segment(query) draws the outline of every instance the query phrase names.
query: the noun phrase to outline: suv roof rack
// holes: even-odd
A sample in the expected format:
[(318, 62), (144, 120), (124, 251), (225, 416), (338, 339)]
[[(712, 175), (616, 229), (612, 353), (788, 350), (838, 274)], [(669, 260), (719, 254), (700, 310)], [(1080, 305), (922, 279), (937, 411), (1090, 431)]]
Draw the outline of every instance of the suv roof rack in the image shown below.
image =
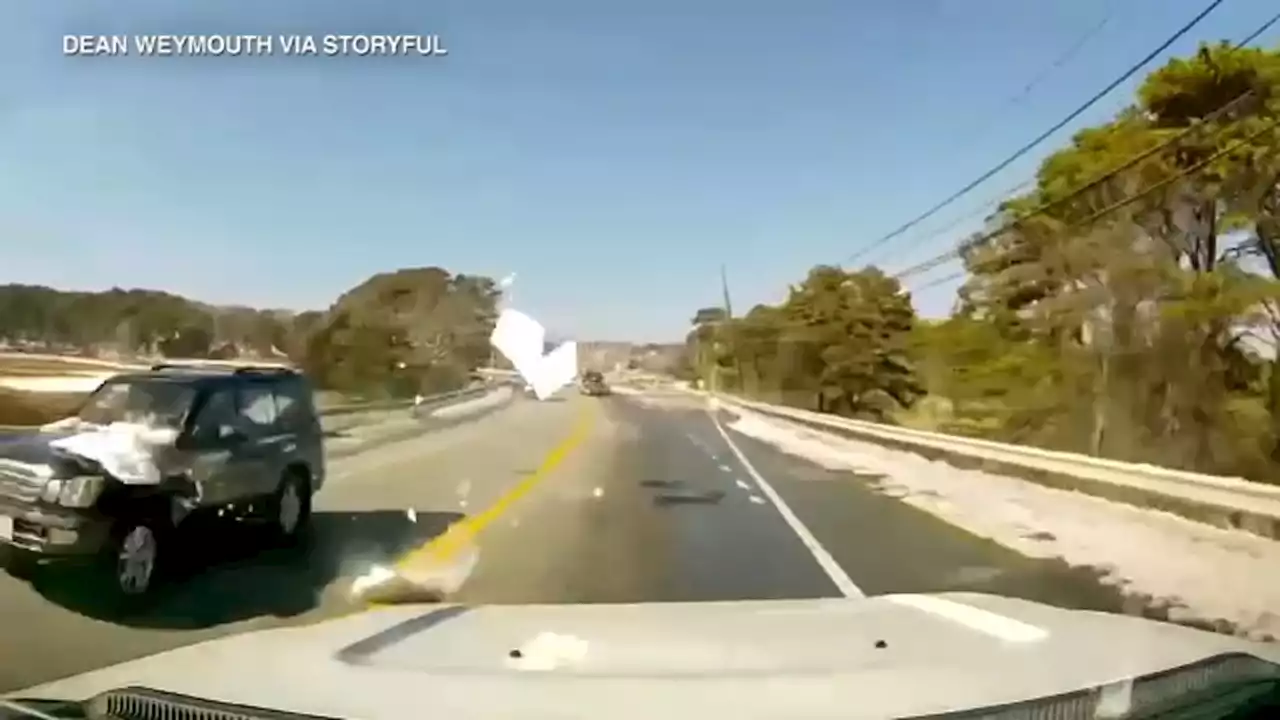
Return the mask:
[(150, 371), (157, 372), (172, 370), (202, 370), (219, 369), (216, 368), (191, 364), (163, 363), (150, 365)]
[(236, 375), (294, 375), (298, 372), (291, 367), (280, 365), (260, 365), (211, 362), (160, 363), (152, 365), (150, 369), (154, 372), (173, 371), (222, 372)]
[(244, 366), (238, 367), (234, 370), (234, 374), (241, 375), (255, 374), (266, 375), (295, 375), (299, 372), (293, 368), (282, 366), (268, 366)]

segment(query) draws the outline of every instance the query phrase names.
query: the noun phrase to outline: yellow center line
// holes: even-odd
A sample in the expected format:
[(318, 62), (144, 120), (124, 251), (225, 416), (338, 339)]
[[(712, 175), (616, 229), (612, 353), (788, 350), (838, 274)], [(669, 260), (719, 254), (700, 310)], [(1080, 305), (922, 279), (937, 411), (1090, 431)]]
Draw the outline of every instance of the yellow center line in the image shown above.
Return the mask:
[(500, 496), (491, 506), (480, 512), (462, 519), (452, 525), (443, 533), (401, 557), (394, 565), (399, 568), (429, 558), (434, 561), (447, 561), (463, 549), (473, 544), (477, 537), (496, 520), (507, 514), (513, 506), (543, 482), (566, 458), (570, 453), (584, 442), (592, 427), (593, 413), (587, 409), (579, 417), (571, 433), (552, 448), (544, 458), (538, 468)]
[[(496, 520), (508, 513), (513, 506), (535, 489), (578, 447), (586, 440), (593, 426), (595, 411), (589, 406), (578, 418), (570, 434), (557, 443), (545, 456), (539, 467), (504, 493), (489, 507), (479, 513), (462, 519), (452, 525), (442, 534), (409, 551), (391, 563), (400, 580), (390, 580), (391, 586), (380, 591), (377, 586), (353, 593), (358, 605), (340, 613), (337, 617), (344, 617), (374, 608), (397, 604), (398, 593), (395, 588), (404, 580), (415, 576), (415, 564), (417, 570), (449, 572), (447, 565), (449, 560), (462, 550), (473, 547), (478, 536)], [(419, 587), (436, 601), (443, 599), (436, 591)], [(417, 594), (411, 591), (408, 596), (413, 598)]]

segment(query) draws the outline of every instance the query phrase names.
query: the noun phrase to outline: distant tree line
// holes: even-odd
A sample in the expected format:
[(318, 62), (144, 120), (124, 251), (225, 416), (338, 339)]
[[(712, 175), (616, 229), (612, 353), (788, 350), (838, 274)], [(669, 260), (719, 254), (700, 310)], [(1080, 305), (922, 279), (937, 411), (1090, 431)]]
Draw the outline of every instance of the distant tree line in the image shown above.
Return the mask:
[(220, 354), (270, 356), (285, 352), (294, 320), (293, 313), (234, 307), (215, 307), (159, 291), (117, 288), (102, 292), (63, 291), (43, 286), (9, 284), (0, 286), (0, 339), (9, 344), (37, 348), (72, 350), (94, 355), (207, 357)]
[(482, 276), (455, 275), (436, 267), (400, 270), (376, 275), (338, 298), (328, 310), (300, 312), (213, 306), (161, 291), (114, 289), (102, 292), (61, 291), (49, 287), (13, 284), (0, 286), (0, 343), (19, 349), (127, 359), (169, 357), (227, 359), (290, 359), (305, 369), (321, 387), (361, 395), (401, 395), (449, 390), (466, 384), (471, 371), (490, 359), (488, 337), (495, 321), (499, 291), (494, 281)]
[[(984, 229), (941, 260), (960, 260), (964, 280), (951, 317), (941, 321), (917, 321), (908, 294), (880, 271), (818, 267), (778, 306), (761, 306), (732, 319), (717, 307), (698, 312), (688, 344), (687, 374), (734, 391), (819, 410), (1136, 461), (1274, 482), (1280, 469), (1280, 376), (1276, 355), (1280, 315), (1280, 51), (1205, 45), (1191, 57), (1174, 59), (1144, 79), (1134, 103), (1108, 122), (1078, 132), (1067, 146), (1042, 161), (1031, 190), (1002, 202)], [(935, 271), (944, 278), (948, 269), (938, 262), (897, 273), (900, 280)]]

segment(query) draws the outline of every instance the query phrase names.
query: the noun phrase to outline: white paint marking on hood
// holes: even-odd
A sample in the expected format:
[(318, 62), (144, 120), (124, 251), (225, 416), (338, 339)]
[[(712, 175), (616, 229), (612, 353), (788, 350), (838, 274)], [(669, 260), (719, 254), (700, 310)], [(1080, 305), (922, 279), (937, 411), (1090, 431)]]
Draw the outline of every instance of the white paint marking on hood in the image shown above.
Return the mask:
[(585, 640), (572, 636), (546, 632), (542, 632), (531, 641), (518, 649), (518, 655), (510, 658), (509, 663), (514, 669), (526, 671), (549, 671), (580, 664), (585, 660), (589, 649), (589, 643)]

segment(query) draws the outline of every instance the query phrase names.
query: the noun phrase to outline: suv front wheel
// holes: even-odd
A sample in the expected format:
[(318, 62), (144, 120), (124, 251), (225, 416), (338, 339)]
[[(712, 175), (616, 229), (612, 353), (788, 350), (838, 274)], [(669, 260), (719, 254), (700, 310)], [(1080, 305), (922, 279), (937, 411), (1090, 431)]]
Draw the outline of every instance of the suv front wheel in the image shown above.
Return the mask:
[(123, 521), (113, 535), (114, 542), (103, 559), (103, 569), (110, 596), (111, 609), (116, 612), (129, 613), (142, 610), (155, 596), (155, 591), (161, 580), (161, 564), (166, 561), (167, 544), (171, 535), (162, 521), (149, 520)]

